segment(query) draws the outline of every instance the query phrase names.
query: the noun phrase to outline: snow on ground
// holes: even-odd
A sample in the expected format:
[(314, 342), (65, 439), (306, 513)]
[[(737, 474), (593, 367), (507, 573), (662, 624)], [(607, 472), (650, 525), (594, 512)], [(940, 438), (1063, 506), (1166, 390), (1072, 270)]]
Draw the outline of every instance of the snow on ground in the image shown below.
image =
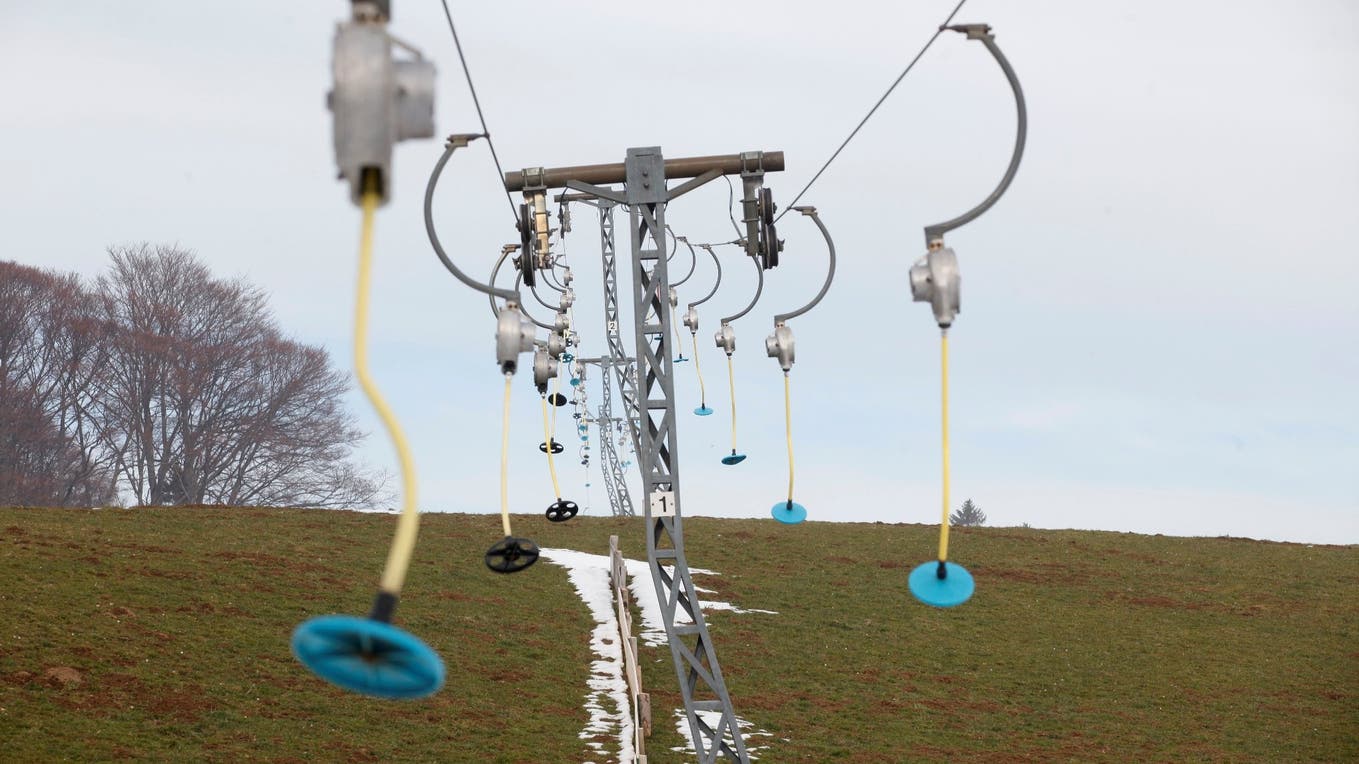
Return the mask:
[(590, 718), (580, 736), (603, 761), (610, 755), (601, 739), (617, 739), (617, 761), (632, 762), (634, 757), (634, 727), (624, 670), (619, 625), (614, 607), (608, 557), (561, 549), (540, 549), (540, 558), (567, 569), (569, 579), (586, 605), (596, 623), (591, 635), (591, 647), (598, 659), (592, 662), (587, 694), (584, 706)]
[[(753, 738), (760, 737), (773, 737), (772, 733), (762, 730), (753, 728), (753, 724), (738, 717), (737, 721), (743, 733), (749, 758), (753, 761), (758, 759), (757, 753), (767, 747), (754, 745)], [(696, 753), (687, 718), (683, 708), (674, 710), (674, 719), (677, 732), (686, 740), (686, 746), (671, 748), (672, 751), (680, 753)], [(715, 728), (721, 720), (721, 711), (701, 711), (698, 716), (711, 728)]]
[[(640, 642), (650, 647), (662, 647), (668, 644), (663, 621), (661, 608), (656, 589), (650, 574), (649, 565), (646, 561), (625, 559), (629, 578), (629, 588), (642, 616), (642, 623), (637, 635)], [(701, 610), (722, 611), (737, 614), (758, 613), (776, 615), (776, 611), (740, 608), (731, 603), (701, 598), (699, 603)], [(691, 576), (718, 576), (717, 572), (705, 569), (690, 567)], [(676, 608), (676, 623), (691, 623), (692, 619), (680, 608)], [(695, 584), (695, 591), (701, 594), (713, 594), (714, 590), (701, 587)]]
[[(730, 612), (737, 614), (746, 614), (750, 613), (761, 614), (778, 614), (777, 611), (758, 609), (746, 609), (740, 608), (730, 603), (718, 601), (701, 600), (700, 605), (703, 610), (723, 611)], [(694, 588), (698, 594), (716, 594), (715, 590), (705, 588), (695, 584)], [(711, 575), (717, 575), (719, 574), (705, 572)]]
[[(568, 569), (568, 576), (596, 622), (591, 638), (591, 646), (597, 658), (592, 664), (585, 707), (591, 718), (580, 735), (601, 758), (611, 755), (599, 738), (617, 738), (618, 761), (631, 762), (633, 758), (633, 722), (623, 670), (622, 648), (609, 578), (610, 564), (608, 556), (589, 554), (573, 550), (544, 548), (540, 550), (540, 558)], [(631, 595), (641, 614), (641, 624), (636, 633), (639, 643), (651, 647), (664, 647), (668, 645), (659, 601), (647, 561), (625, 559)], [(778, 614), (774, 611), (740, 608), (732, 603), (700, 599), (700, 609), (735, 613)], [(677, 727), (689, 746), (674, 750), (694, 752), (684, 709), (676, 709)], [(772, 735), (738, 718), (749, 746), (752, 737)], [(690, 567), (691, 575), (717, 576), (715, 571)], [(677, 622), (686, 623), (692, 620), (680, 609), (676, 609)], [(695, 586), (699, 594), (713, 594), (713, 590)], [(714, 727), (719, 716), (708, 721)], [(749, 747), (753, 760), (756, 747)]]

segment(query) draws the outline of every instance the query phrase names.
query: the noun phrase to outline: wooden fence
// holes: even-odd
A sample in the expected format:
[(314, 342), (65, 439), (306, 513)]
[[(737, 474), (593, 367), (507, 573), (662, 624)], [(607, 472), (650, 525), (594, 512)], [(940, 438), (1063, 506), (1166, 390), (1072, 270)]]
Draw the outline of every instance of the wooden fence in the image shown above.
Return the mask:
[(611, 536), (609, 541), (610, 555), (610, 576), (620, 634), (624, 666), (624, 673), (627, 683), (634, 724), (634, 749), (636, 753), (635, 764), (647, 764), (645, 741), (652, 731), (652, 719), (649, 695), (643, 691), (638, 660), (638, 642), (632, 631), (631, 598), (625, 561), (618, 547), (618, 536)]

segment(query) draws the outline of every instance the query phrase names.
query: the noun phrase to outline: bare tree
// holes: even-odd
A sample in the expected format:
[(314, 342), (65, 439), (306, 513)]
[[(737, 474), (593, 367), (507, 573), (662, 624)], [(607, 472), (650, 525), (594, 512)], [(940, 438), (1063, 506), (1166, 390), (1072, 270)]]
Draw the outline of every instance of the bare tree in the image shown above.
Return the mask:
[(61, 503), (63, 474), (79, 465), (79, 456), (45, 416), (33, 394), (9, 394), (4, 399), (4, 405), (0, 405), (0, 506), (47, 506)]
[(97, 422), (91, 416), (91, 382), (103, 365), (103, 328), (95, 314), (89, 296), (77, 277), (0, 261), (0, 472), (5, 489), (0, 489), (0, 502), (24, 505), (77, 505), (106, 504), (116, 499), (111, 458), (99, 445)]
[(110, 328), (109, 358), (96, 382), (105, 448), (118, 456), (116, 468), (124, 487), (142, 504), (180, 504), (370, 506), (382, 497), (383, 483), (348, 461), (362, 435), (341, 403), (349, 381), (330, 366), (326, 351), (285, 339), (272, 318), (263, 292), (241, 280), (217, 280), (191, 252), (177, 247), (143, 245), (110, 249), (111, 270), (96, 281), (102, 318)]

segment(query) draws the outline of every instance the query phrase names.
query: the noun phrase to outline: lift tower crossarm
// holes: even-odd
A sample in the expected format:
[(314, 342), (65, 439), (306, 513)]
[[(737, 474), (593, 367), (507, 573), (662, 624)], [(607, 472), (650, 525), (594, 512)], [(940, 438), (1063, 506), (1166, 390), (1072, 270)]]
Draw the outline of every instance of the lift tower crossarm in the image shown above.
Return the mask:
[[(509, 192), (522, 191), (526, 185), (525, 175), (530, 175), (546, 189), (567, 187), (569, 181), (598, 186), (604, 184), (622, 183), (626, 181), (625, 163), (604, 164), (555, 168), (537, 168), (532, 170), (507, 172), (504, 177), (504, 186)], [(744, 168), (742, 154), (723, 155), (665, 159), (664, 164), (664, 177), (669, 180), (695, 178), (715, 171), (719, 175), (739, 175)], [(762, 152), (762, 169), (767, 172), (784, 171), (784, 153), (780, 151)]]

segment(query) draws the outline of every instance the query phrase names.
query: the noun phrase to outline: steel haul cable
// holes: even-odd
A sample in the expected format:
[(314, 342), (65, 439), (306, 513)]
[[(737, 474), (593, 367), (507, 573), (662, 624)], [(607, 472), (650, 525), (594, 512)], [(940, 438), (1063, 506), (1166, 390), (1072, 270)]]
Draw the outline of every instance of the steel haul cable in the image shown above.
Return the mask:
[[(459, 59), (478, 115), (481, 126), (497, 170), (497, 182), (503, 184), (504, 173), (482, 110), (452, 17), (446, 0), (442, 0), (442, 4)], [(508, 190), (506, 190), (506, 197), (512, 212), (512, 217), (517, 228), (519, 215), (513, 199)]]
[(820, 169), (776, 218), (776, 222), (793, 207), (828, 168), (872, 116), (929, 49), (965, 3), (967, 0), (960, 0), (935, 32), (906, 67)]

